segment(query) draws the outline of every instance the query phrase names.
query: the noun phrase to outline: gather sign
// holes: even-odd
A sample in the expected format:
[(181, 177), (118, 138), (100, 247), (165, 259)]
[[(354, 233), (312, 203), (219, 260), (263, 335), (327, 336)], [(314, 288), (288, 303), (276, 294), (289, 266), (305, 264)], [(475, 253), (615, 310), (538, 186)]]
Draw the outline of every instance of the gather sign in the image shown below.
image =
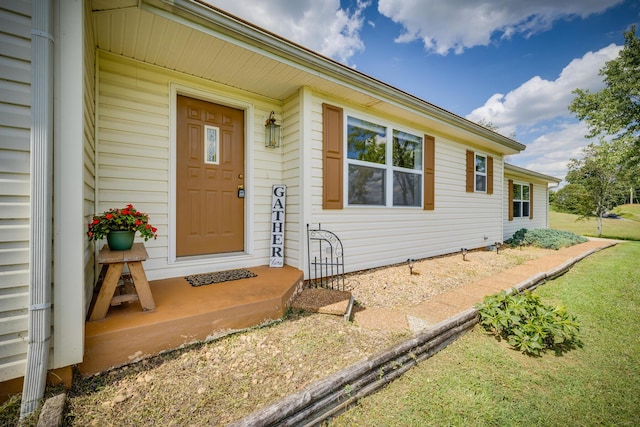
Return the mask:
[(285, 219), (285, 210), (286, 186), (277, 184), (272, 186), (272, 213), (271, 228), (270, 251), (270, 267), (284, 267), (284, 241)]

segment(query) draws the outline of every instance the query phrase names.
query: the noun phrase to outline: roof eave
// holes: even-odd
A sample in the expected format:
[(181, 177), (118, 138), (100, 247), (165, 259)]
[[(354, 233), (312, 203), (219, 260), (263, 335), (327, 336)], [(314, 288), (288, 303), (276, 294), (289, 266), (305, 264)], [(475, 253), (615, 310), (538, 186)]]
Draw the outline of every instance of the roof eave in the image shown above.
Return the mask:
[(163, 15), (168, 18), (176, 17), (205, 26), (229, 37), (229, 40), (238, 40), (262, 51), (286, 60), (318, 75), (328, 77), (357, 88), (367, 93), (412, 110), (451, 125), (498, 144), (504, 147), (504, 154), (516, 154), (526, 149), (525, 145), (457, 115), (336, 61), (261, 28), (199, 0), (140, 0), (141, 7), (164, 11)]
[(506, 172), (533, 177), (548, 182), (559, 183), (563, 180), (558, 178), (547, 175), (514, 165), (513, 164), (505, 163), (504, 166)]

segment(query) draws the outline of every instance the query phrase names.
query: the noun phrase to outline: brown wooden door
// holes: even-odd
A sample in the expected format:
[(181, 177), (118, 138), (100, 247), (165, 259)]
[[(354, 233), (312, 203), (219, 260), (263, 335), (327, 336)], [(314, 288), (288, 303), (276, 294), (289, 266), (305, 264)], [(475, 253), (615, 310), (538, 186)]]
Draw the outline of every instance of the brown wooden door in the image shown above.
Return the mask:
[(244, 198), (239, 197), (239, 188), (244, 186), (244, 111), (183, 96), (178, 96), (177, 105), (177, 165), (176, 252), (177, 256), (187, 256), (244, 251)]

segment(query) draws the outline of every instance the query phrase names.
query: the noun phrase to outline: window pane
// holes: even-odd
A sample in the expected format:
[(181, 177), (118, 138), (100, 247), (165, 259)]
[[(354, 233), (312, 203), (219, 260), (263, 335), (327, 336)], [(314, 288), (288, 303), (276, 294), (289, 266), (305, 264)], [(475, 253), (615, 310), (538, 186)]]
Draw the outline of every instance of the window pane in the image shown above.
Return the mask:
[(521, 217), (521, 202), (514, 201), (513, 204), (513, 216), (516, 217)]
[(348, 153), (348, 158), (360, 160), (374, 163), (385, 164), (386, 136), (386, 127), (352, 117), (348, 117), (347, 135)]
[(475, 186), (475, 190), (478, 191), (486, 191), (486, 176), (480, 175), (476, 175)]
[(513, 199), (516, 200), (521, 200), (522, 198), (522, 186), (519, 184), (514, 184), (513, 187)]
[(486, 173), (486, 159), (484, 156), (476, 155), (475, 160), (475, 171), (478, 172), (482, 173)]
[(529, 186), (525, 185), (522, 186), (522, 191), (523, 197), (522, 195), (522, 200), (529, 200), (529, 193), (530, 189)]
[(385, 205), (385, 174), (383, 169), (353, 165), (349, 165), (348, 199), (348, 203), (354, 205)]
[(398, 172), (394, 172), (393, 193), (393, 202), (394, 206), (421, 206), (422, 188), (422, 180), (420, 175), (412, 173)]
[(522, 216), (525, 217), (529, 217), (530, 213), (530, 211), (529, 213), (530, 206), (529, 202), (522, 202)]
[(406, 168), (409, 169), (422, 170), (422, 138), (417, 136), (396, 130), (393, 130), (393, 166)]

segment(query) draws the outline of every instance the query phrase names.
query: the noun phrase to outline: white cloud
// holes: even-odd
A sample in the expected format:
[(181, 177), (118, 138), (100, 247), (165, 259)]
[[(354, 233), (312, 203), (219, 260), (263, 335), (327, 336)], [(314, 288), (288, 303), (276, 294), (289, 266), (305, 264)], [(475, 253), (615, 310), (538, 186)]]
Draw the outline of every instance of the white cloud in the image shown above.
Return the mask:
[(576, 17), (584, 18), (592, 14), (601, 12), (614, 5), (621, 3), (623, 0), (463, 0), (452, 1), (431, 0), (379, 0), (378, 11), (404, 27), (404, 32), (395, 39), (399, 42), (408, 42), (421, 39), (426, 49), (443, 55), (452, 50), (456, 53), (462, 53), (465, 48), (481, 45), (488, 45), (497, 38), (508, 38), (516, 34), (522, 34), (526, 37), (539, 32), (549, 29), (555, 20)]
[(364, 44), (360, 37), (360, 32), (364, 22), (363, 12), (370, 3), (358, 0), (356, 9), (352, 11), (341, 9), (339, 0), (325, 0), (321, 1), (311, 0), (272, 0), (268, 1), (254, 0), (231, 1), (227, 0), (205, 0), (210, 4), (248, 21), (310, 49), (344, 63), (348, 63), (349, 59), (356, 53), (364, 50)]
[(472, 111), (466, 118), (477, 123), (481, 120), (491, 123), (499, 128), (501, 133), (508, 135), (514, 132), (518, 134), (531, 131), (530, 128), (543, 121), (558, 117), (570, 117), (568, 106), (576, 95), (571, 92), (577, 88), (595, 91), (603, 87), (603, 82), (599, 72), (606, 62), (616, 57), (623, 46), (612, 44), (595, 52), (588, 52), (581, 58), (572, 60), (562, 71), (559, 77), (553, 81), (543, 79), (538, 76), (532, 78), (517, 88), (506, 94), (494, 94), (487, 100), (483, 106)]
[(555, 130), (549, 131), (538, 137), (528, 144), (526, 150), (521, 153), (507, 158), (507, 162), (535, 171), (559, 178), (564, 178), (567, 172), (567, 165), (570, 159), (582, 157), (582, 148), (591, 143), (584, 136), (587, 132), (587, 127), (584, 123), (575, 121), (564, 121), (555, 125)]

